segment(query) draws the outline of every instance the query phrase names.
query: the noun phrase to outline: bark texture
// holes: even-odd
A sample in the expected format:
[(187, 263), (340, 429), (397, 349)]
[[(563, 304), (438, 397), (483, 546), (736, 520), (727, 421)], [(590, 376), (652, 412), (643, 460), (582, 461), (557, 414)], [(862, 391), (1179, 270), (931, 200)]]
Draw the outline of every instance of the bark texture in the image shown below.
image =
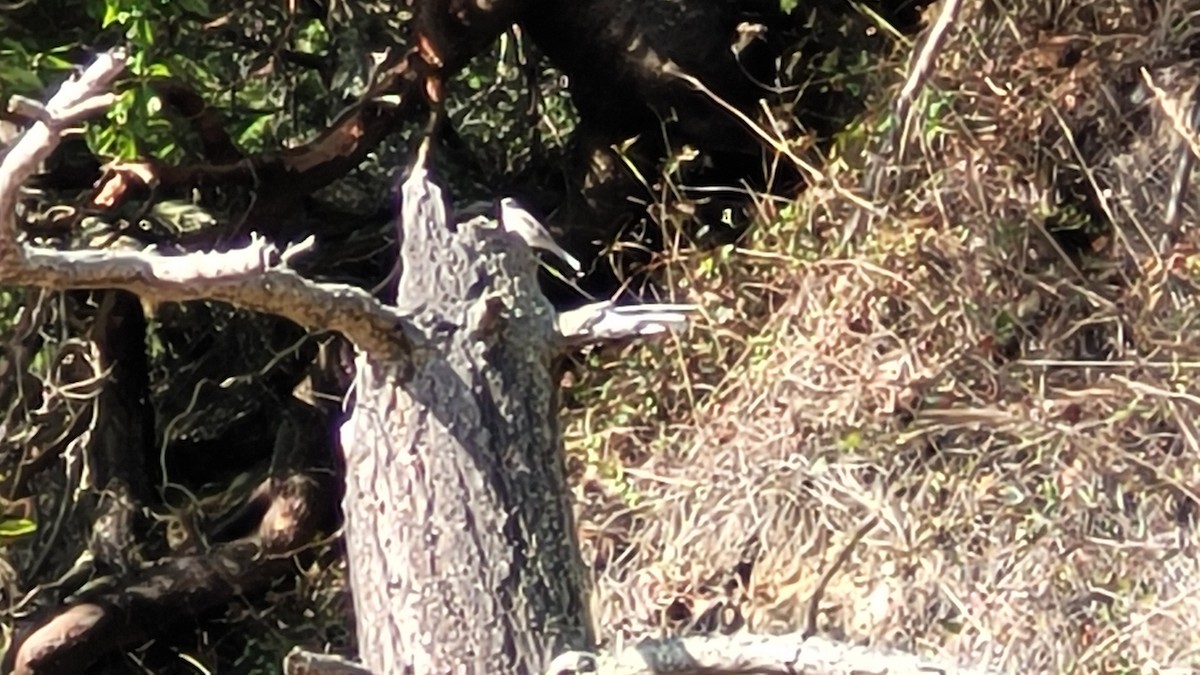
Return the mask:
[(376, 673), (542, 673), (555, 653), (593, 643), (584, 600), (584, 584), (564, 473), (550, 365), (557, 349), (553, 310), (537, 288), (535, 258), (522, 241), (485, 221), (448, 224), (444, 199), (420, 160), (403, 187), (402, 271), (397, 304), (412, 311), (420, 335), (409, 359), (389, 360), (364, 351), (357, 359), (354, 412), (343, 428), (342, 443), (346, 458), (345, 525), (361, 662)]

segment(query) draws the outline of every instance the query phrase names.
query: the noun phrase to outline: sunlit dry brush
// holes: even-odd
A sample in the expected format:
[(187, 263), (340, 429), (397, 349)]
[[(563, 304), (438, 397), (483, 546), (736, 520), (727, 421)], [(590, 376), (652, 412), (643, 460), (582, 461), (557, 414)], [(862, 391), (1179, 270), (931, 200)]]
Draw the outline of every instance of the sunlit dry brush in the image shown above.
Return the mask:
[[(1179, 194), (1179, 160), (1197, 146), (1186, 134), (1199, 69), (1191, 64), (1200, 9), (1183, 2), (1009, 3), (967, 0), (915, 102), (904, 154), (862, 157), (896, 122), (880, 104), (843, 138), (822, 169), (828, 179), (751, 234), (739, 249), (713, 255), (683, 252), (675, 262), (683, 293), (705, 304), (712, 321), (692, 334), (700, 342), (627, 363), (609, 405), (626, 407), (621, 424), (664, 436), (622, 471), (592, 469), (582, 486), (585, 541), (595, 563), (597, 618), (608, 636), (748, 628), (776, 632), (809, 628), (1022, 672), (1100, 671), (1197, 667), (1192, 627), (1200, 623), (1193, 531), (1200, 474), (1199, 388), (1192, 375), (1200, 363), (1194, 228), (1200, 209), (1194, 190)], [(635, 442), (595, 416), (569, 419), (567, 437), (610, 463)], [(847, 235), (843, 227), (858, 208), (847, 195), (865, 192), (864, 171), (887, 162), (877, 213)], [(906, 79), (905, 49), (867, 95), (885, 104)], [(661, 390), (677, 403), (668, 414), (637, 415), (637, 399), (614, 394)], [(755, 311), (730, 315), (733, 302)]]

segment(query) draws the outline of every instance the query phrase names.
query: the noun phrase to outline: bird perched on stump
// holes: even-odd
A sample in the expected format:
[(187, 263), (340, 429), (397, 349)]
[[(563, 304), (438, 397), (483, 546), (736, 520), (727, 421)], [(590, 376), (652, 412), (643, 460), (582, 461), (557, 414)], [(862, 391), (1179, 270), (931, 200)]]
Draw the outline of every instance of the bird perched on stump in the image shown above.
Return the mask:
[(580, 261), (559, 246), (553, 239), (547, 228), (513, 198), (500, 198), (498, 220), (504, 230), (519, 237), (532, 248), (547, 251), (569, 265), (577, 275), (582, 275), (582, 266)]
[(583, 275), (581, 262), (559, 246), (544, 225), (539, 221), (515, 199), (506, 197), (495, 202), (479, 201), (470, 203), (456, 212), (456, 220), (461, 222), (474, 217), (489, 215), (495, 218), (499, 227), (505, 231), (518, 237), (531, 248), (547, 251), (570, 266), (577, 276)]

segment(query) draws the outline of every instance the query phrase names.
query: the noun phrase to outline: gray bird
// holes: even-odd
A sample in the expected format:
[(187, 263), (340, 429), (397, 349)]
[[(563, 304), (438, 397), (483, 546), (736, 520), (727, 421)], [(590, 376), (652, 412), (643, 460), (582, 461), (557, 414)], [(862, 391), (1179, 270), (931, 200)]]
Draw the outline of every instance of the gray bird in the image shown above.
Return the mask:
[(505, 197), (499, 201), (499, 222), (504, 231), (517, 235), (531, 248), (544, 250), (559, 258), (573, 269), (578, 276), (583, 274), (581, 262), (559, 246), (545, 227), (514, 199)]

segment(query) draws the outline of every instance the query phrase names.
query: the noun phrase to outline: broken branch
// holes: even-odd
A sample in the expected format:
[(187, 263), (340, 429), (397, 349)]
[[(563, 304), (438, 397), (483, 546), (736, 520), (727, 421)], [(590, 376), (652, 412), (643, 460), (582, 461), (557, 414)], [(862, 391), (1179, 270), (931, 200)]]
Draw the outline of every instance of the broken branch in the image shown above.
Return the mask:
[(557, 318), (558, 331), (568, 347), (632, 337), (642, 337), (655, 335), (672, 330), (679, 330), (686, 326), (689, 314), (695, 311), (696, 307), (689, 305), (654, 304), (617, 307), (612, 302), (606, 301), (591, 304), (559, 314)]
[(255, 236), (247, 247), (224, 252), (207, 252), (168, 256), (151, 251), (61, 251), (22, 243), (15, 216), (19, 188), (59, 143), (61, 128), (74, 121), (75, 110), (90, 109), (93, 101), (104, 100), (107, 87), (122, 70), (127, 57), (119, 50), (102, 54), (78, 76), (66, 82), (44, 107), (49, 118), (37, 120), (0, 161), (0, 284), (28, 285), (57, 290), (108, 288), (128, 290), (150, 301), (214, 300), (291, 319), (306, 328), (341, 332), (361, 348), (395, 355), (414, 334), (407, 329), (407, 317), (355, 287), (339, 284), (319, 284), (306, 279), (285, 265), (291, 257), (311, 246), (311, 241), (304, 241), (280, 253), (272, 243)]
[(769, 636), (748, 634), (700, 636), (646, 641), (631, 647), (597, 655), (584, 652), (567, 652), (555, 658), (546, 675), (566, 675), (585, 672), (600, 675), (650, 675), (670, 673), (676, 675), (849, 675), (859, 673), (890, 675), (933, 673), (944, 675), (984, 675), (995, 671), (958, 667), (943, 663), (937, 663), (909, 653), (855, 645), (795, 633), (787, 635)]

